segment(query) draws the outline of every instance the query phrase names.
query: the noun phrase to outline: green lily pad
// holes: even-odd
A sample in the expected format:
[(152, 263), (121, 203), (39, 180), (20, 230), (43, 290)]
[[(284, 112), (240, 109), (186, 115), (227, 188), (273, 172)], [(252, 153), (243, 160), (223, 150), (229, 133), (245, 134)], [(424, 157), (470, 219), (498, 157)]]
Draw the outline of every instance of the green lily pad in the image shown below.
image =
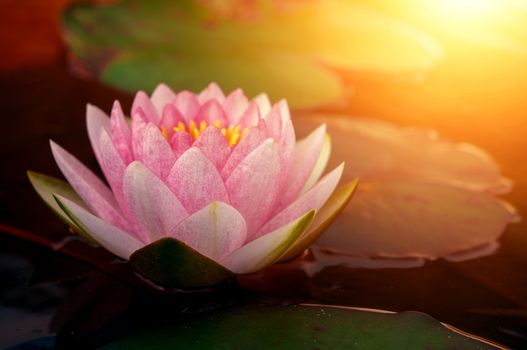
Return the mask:
[(167, 288), (196, 288), (214, 285), (223, 281), (233, 276), (233, 273), (210, 259), (204, 256), (178, 240), (171, 238), (163, 238), (140, 249), (133, 253), (130, 258), (130, 264), (140, 275), (158, 285)]
[[(84, 4), (74, 6), (64, 15), (65, 39), (72, 53), (79, 72), (93, 74), (108, 84), (132, 91), (139, 89), (150, 91), (160, 82), (164, 82), (176, 89), (200, 90), (214, 80), (227, 91), (241, 86), (250, 96), (266, 91), (273, 100), (286, 97), (293, 107), (310, 107), (337, 100), (343, 96), (342, 85), (337, 70), (362, 70), (390, 73), (422, 72), (433, 66), (441, 56), (441, 50), (434, 40), (414, 28), (346, 1), (306, 1), (285, 9), (259, 0), (248, 5), (237, 2), (225, 2), (219, 8), (214, 2), (122, 0), (116, 4), (103, 6)], [(239, 17), (243, 7), (249, 15)]]
[(429, 349), (440, 350), (455, 349), (459, 350), (470, 349), (487, 350), (500, 348), (457, 332), (427, 315), (416, 312), (404, 312), (396, 314), (340, 307), (311, 305), (263, 306), (239, 307), (186, 317), (183, 322), (140, 332), (118, 340), (103, 347), (104, 350), (167, 349), (344, 349), (422, 350)]

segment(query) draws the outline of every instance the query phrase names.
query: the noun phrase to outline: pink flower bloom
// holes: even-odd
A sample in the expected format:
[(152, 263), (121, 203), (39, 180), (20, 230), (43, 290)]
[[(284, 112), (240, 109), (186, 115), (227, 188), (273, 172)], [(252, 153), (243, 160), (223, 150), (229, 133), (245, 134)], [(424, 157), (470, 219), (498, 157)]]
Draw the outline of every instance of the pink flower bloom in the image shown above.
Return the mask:
[(131, 121), (126, 119), (118, 101), (114, 103), (110, 117), (95, 106), (87, 105), (87, 128), (92, 147), (109, 187), (73, 156), (51, 140), (51, 147), (55, 160), (71, 187), (43, 175), (29, 174), (34, 186), (48, 204), (72, 226), (121, 258), (128, 259), (136, 251), (163, 238), (169, 237), (179, 241), (234, 273), (251, 273), (277, 261), (290, 259), (302, 253), (318, 236), (350, 198), (356, 183), (352, 182), (333, 194), (343, 171), (342, 163), (319, 180), (331, 152), (325, 124), (297, 143), (287, 104), (283, 100), (272, 106), (264, 93), (249, 101), (240, 88), (226, 96), (216, 84), (211, 84), (199, 94), (183, 91), (177, 94), (161, 83), (149, 98), (144, 92), (137, 92), (131, 111)]

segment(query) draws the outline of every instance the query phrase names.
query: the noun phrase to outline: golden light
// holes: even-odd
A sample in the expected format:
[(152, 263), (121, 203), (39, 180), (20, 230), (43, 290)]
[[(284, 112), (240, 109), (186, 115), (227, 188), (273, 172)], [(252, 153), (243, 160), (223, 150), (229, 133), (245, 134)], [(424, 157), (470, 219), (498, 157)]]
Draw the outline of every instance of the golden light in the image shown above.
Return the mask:
[(446, 16), (453, 18), (467, 20), (477, 20), (486, 18), (495, 14), (500, 7), (500, 2), (493, 0), (443, 0), (441, 1), (435, 1), (438, 12), (439, 15)]
[(423, 15), (430, 20), (436, 23), (445, 29), (464, 28), (487, 28), (507, 20), (506, 19), (511, 9), (512, 1), (502, 0), (428, 0), (421, 3), (420, 10)]

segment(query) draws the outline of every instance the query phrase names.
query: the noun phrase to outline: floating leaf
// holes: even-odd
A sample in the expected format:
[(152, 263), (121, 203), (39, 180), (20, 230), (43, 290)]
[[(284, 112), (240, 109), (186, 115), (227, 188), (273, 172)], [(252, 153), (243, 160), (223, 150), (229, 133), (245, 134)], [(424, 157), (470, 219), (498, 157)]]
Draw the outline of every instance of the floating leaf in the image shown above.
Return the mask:
[(202, 286), (208, 286), (216, 284), (232, 276), (233, 274), (215, 262), (199, 253), (183, 243), (173, 238), (163, 238), (140, 249), (133, 253), (130, 258), (130, 263), (135, 270), (142, 276), (160, 286), (168, 288), (196, 288)]
[(289, 8), (266, 6), (262, 0), (249, 5), (248, 15), (240, 17), (236, 13), (240, 3), (226, 4), (223, 10), (208, 3), (195, 1), (164, 1), (124, 0), (113, 6), (77, 5), (67, 12), (64, 19), (66, 40), (75, 57), (77, 71), (88, 72), (115, 86), (128, 90), (144, 89), (149, 91), (161, 80), (176, 89), (199, 90), (214, 80), (227, 90), (241, 86), (252, 96), (266, 90), (272, 99), (287, 98), (291, 105), (307, 107), (329, 102), (342, 97), (341, 82), (335, 70), (364, 70), (388, 73), (422, 72), (434, 65), (441, 56), (441, 50), (433, 40), (416, 29), (346, 1), (305, 1)]
[(432, 349), (436, 350), (449, 349), (468, 350), (499, 349), (492, 345), (460, 333), (444, 325), (427, 315), (415, 312), (406, 312), (395, 314), (329, 306), (308, 305), (266, 306), (261, 305), (230, 309), (186, 317), (184, 322), (137, 333), (108, 344), (103, 349), (110, 350), (125, 349), (129, 350), (140, 349), (263, 349), (404, 349)]
[(504, 231), (511, 219), (511, 212), (492, 196), (484, 193), (477, 193), (439, 184), (410, 181), (370, 182), (365, 179), (360, 185), (353, 200), (327, 233), (317, 242), (317, 246), (328, 247), (362, 256), (387, 257), (401, 257), (434, 258), (447, 256), (454, 253), (484, 247), (495, 242)]
[[(333, 154), (329, 166), (346, 160), (346, 171), (343, 177), (344, 181), (359, 177), (360, 183), (353, 200), (316, 244), (320, 247), (343, 256), (340, 260), (330, 256), (331, 261), (346, 262), (346, 256), (376, 258), (432, 258), (445, 257), (457, 260), (465, 260), (494, 252), (498, 245), (497, 240), (509, 223), (518, 219), (514, 210), (507, 204), (495, 197), (494, 193), (507, 192), (511, 187), (510, 181), (503, 178), (496, 164), (488, 154), (475, 146), (450, 142), (440, 139), (433, 131), (411, 128), (401, 128), (388, 123), (374, 120), (334, 115), (330, 116), (313, 116), (297, 119), (294, 124), (301, 134), (322, 122), (326, 123), (333, 140)], [(384, 266), (385, 262), (375, 258), (373, 266)]]

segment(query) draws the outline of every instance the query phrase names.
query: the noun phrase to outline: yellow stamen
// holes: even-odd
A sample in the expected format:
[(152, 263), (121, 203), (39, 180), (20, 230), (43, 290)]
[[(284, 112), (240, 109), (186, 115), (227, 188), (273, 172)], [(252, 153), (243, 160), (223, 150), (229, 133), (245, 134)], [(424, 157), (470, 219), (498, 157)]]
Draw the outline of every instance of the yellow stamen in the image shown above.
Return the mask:
[(168, 140), (169, 136), (168, 138), (168, 133), (165, 127), (161, 127), (161, 131), (163, 135), (165, 138), (166, 139)]
[[(242, 130), (240, 125), (224, 127), (222, 127), (222, 123), (219, 121), (215, 121), (211, 124), (218, 128), (225, 137), (229, 145), (232, 146), (236, 145), (247, 133), (249, 129), (244, 129)], [(180, 121), (173, 129), (174, 132), (186, 132), (196, 140), (198, 139), (201, 134), (208, 126), (207, 121), (202, 121), (198, 124), (194, 121), (190, 121), (187, 127), (184, 123)], [(168, 133), (165, 128), (161, 128), (161, 131), (168, 140)]]

